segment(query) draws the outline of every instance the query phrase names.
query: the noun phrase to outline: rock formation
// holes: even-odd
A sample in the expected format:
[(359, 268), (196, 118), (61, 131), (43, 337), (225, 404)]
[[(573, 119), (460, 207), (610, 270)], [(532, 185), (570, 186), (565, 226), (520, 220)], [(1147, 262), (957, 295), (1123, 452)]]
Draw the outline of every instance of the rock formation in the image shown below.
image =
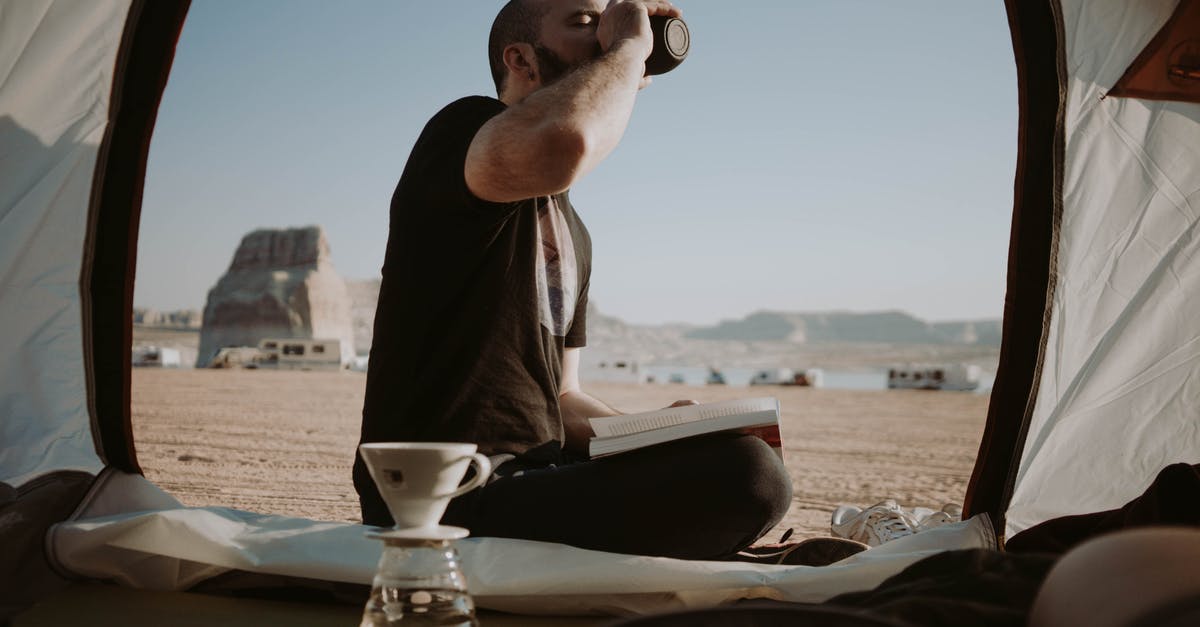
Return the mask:
[(203, 367), (224, 346), (256, 346), (264, 338), (340, 339), (343, 364), (351, 361), (355, 354), (351, 302), (345, 283), (333, 267), (328, 243), (320, 226), (280, 230), (257, 230), (243, 237), (227, 272), (209, 292), (205, 309), (196, 366)]

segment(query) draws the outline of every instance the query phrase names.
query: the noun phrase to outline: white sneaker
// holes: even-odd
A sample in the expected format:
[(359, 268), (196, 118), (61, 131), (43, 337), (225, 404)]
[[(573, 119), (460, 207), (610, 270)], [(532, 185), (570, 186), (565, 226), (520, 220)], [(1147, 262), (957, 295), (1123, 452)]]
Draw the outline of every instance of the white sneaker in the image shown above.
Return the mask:
[(831, 522), (831, 532), (835, 536), (862, 542), (870, 546), (878, 546), (886, 542), (915, 533), (915, 525), (894, 500), (888, 499), (864, 510), (850, 505), (841, 505), (834, 511)]
[[(923, 531), (946, 524), (961, 521), (962, 511), (962, 507), (954, 503), (944, 504), (941, 510), (937, 511), (929, 510), (926, 508), (914, 508), (914, 512), (916, 521), (916, 531)], [(927, 510), (927, 515), (920, 510)]]

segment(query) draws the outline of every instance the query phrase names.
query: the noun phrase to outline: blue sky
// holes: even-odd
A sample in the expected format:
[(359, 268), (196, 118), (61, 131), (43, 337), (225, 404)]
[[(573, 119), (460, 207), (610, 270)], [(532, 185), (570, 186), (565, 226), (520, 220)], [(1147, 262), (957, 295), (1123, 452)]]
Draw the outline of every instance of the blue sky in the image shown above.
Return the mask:
[[(931, 320), (999, 317), (1002, 312), (1017, 134), (1017, 79), (1002, 1), (749, 1), (679, 0), (694, 44), (686, 62), (643, 91), (623, 142), (608, 160), (573, 188), (572, 199), (592, 234), (594, 250), (591, 298), (603, 311), (633, 322), (713, 323), (763, 309), (804, 311), (901, 309)], [(378, 277), (386, 242), (388, 202), (412, 145), (427, 119), (446, 103), (468, 94), (492, 95), (485, 40), (499, 0), (382, 1), (264, 0), (193, 0), (152, 140), (141, 224), (135, 304), (163, 309), (202, 308), (207, 291), (226, 269), (241, 236), (254, 228), (324, 225), (339, 273), (350, 279)]]

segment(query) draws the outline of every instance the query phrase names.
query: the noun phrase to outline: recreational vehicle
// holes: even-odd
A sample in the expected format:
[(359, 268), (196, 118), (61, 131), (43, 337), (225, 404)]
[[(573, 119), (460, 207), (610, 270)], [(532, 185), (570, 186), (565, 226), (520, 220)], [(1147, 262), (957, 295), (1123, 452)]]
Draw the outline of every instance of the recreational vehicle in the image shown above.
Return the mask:
[(215, 369), (244, 368), (257, 368), (262, 360), (262, 356), (258, 348), (245, 346), (227, 346), (220, 349), (207, 363), (207, 367)]
[(154, 346), (135, 346), (132, 350), (132, 366), (137, 367), (160, 367), (178, 368), (182, 366), (181, 352), (177, 349)]
[(788, 368), (770, 368), (756, 371), (749, 381), (749, 385), (763, 385), (806, 386), (819, 387), (823, 378), (823, 372), (818, 369), (795, 370)]
[(591, 382), (618, 383), (645, 383), (652, 380), (652, 376), (638, 361), (631, 359), (620, 359), (611, 361), (586, 362), (581, 365), (580, 376), (585, 380)]
[(788, 368), (773, 368), (758, 370), (749, 381), (749, 385), (789, 385), (793, 384), (795, 378), (795, 374), (793, 370)]
[(266, 367), (284, 369), (315, 370), (337, 370), (343, 367), (340, 341), (336, 339), (310, 339), (291, 338), (287, 339), (264, 339), (258, 344), (259, 358), (256, 364), (260, 367)]
[(979, 387), (982, 374), (981, 368), (976, 365), (952, 364), (954, 365), (934, 365), (930, 366), (916, 365), (897, 366), (889, 369), (887, 385), (888, 389), (910, 389), (966, 391), (974, 390)]

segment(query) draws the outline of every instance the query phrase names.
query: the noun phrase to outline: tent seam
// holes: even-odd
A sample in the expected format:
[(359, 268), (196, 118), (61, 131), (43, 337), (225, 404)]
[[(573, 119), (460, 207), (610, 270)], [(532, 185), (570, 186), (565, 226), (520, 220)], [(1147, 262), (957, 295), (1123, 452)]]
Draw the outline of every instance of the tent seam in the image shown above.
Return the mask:
[(1007, 533), (1007, 511), (1020, 476), (1026, 441), (1040, 391), (1050, 333), (1054, 319), (1055, 303), (1059, 278), (1059, 251), (1063, 212), (1063, 182), (1065, 159), (1066, 102), (1069, 94), (1065, 48), (1065, 25), (1060, 0), (1050, 0), (1048, 3), (1056, 34), (1055, 51), (1058, 92), (1052, 150), (1051, 217), (1046, 290), (1044, 298), (1041, 331), (1038, 351), (1027, 397), (1025, 409), (1010, 458), (1007, 477), (1004, 484), (996, 523), (998, 539), (1002, 547)]
[(87, 409), (96, 454), (106, 466), (110, 463), (105, 451), (104, 432), (101, 425), (97, 401), (96, 366), (94, 346), (94, 305), (92, 294), (93, 267), (95, 263), (97, 231), (99, 227), (99, 212), (103, 202), (103, 194), (106, 182), (104, 178), (112, 148), (112, 139), (123, 102), (122, 88), (133, 42), (139, 27), (144, 7), (142, 0), (131, 0), (113, 64), (111, 81), (108, 90), (108, 103), (104, 134), (97, 152), (86, 216), (86, 231), (82, 247), (78, 287), (80, 295), (81, 345), (84, 364)]

